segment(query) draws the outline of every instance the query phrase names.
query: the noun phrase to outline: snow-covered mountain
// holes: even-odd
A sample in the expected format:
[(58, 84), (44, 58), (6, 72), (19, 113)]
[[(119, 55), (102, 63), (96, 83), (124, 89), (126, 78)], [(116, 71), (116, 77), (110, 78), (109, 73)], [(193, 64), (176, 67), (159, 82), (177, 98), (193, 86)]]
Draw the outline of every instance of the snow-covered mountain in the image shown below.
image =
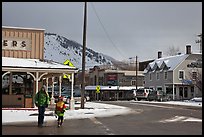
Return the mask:
[[(68, 59), (69, 60), (70, 60), (75, 67), (80, 68), (82, 67), (82, 54), (83, 46), (80, 44), (74, 41), (68, 39), (62, 36), (52, 33), (45, 33), (45, 39), (44, 54), (44, 58), (48, 60), (52, 60), (56, 62), (63, 63)], [(95, 66), (108, 65), (112, 65), (112, 61), (111, 58), (101, 53), (96, 52), (86, 47), (86, 68), (91, 68)]]

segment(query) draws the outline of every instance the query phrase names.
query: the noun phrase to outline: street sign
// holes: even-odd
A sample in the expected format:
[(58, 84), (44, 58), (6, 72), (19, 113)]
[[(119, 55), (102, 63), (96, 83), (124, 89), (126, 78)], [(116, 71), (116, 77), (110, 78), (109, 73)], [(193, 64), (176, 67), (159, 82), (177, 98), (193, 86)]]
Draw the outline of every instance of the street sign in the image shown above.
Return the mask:
[(71, 61), (67, 59), (63, 64), (73, 67), (74, 67), (73, 63)]
[[(71, 63), (72, 62), (67, 59), (63, 64), (66, 65), (73, 67), (75, 66)], [(63, 75), (63, 79), (64, 78), (70, 79), (71, 75), (69, 74), (65, 74), (67, 75)]]
[(100, 93), (100, 86), (98, 86), (100, 85), (96, 86), (96, 93)]

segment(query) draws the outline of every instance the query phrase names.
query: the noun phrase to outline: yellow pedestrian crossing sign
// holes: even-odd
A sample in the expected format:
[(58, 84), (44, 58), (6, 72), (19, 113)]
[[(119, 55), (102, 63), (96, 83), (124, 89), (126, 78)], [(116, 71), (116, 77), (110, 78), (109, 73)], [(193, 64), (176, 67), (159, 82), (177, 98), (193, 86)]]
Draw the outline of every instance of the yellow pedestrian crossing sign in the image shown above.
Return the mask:
[(100, 85), (96, 86), (96, 93), (100, 93), (100, 86), (98, 86)]
[(74, 67), (73, 63), (71, 61), (67, 59), (63, 64), (73, 67)]
[[(68, 59), (62, 64), (67, 65), (71, 67), (74, 67), (73, 63), (69, 60)], [(64, 77), (62, 78), (65, 78), (70, 79), (71, 75), (70, 74), (66, 74), (62, 76)]]

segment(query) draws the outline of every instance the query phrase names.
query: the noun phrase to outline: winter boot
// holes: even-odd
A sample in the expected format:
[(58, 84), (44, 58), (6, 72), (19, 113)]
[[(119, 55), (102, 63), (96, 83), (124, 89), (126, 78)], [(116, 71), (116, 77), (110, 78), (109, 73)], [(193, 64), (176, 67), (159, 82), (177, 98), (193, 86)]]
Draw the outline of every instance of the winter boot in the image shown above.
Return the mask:
[(60, 125), (61, 127), (63, 123), (63, 120), (61, 120)]
[(61, 125), (61, 122), (59, 120), (58, 122), (58, 127), (62, 126)]

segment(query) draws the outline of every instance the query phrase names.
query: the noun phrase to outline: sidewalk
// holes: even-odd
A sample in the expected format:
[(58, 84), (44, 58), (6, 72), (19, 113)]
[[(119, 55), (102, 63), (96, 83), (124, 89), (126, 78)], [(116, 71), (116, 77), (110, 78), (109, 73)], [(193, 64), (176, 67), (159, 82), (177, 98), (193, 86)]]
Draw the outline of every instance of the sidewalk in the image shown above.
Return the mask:
[[(100, 103), (91, 102), (87, 102), (85, 103), (85, 107), (84, 109), (80, 109), (80, 104), (75, 104), (75, 110), (66, 110), (64, 118), (67, 119), (79, 119), (95, 117), (106, 117), (121, 114), (125, 114), (131, 112), (131, 109), (130, 109), (126, 107), (119, 106), (106, 104)], [(2, 108), (2, 125), (5, 124), (16, 122), (24, 122), (29, 121), (27, 122), (37, 121), (38, 117), (38, 109), (36, 108)], [(46, 109), (45, 114), (45, 121), (54, 120), (56, 120), (56, 118), (54, 114), (54, 111), (49, 109)]]
[[(37, 107), (31, 108), (22, 108), (14, 107), (12, 108), (8, 107), (4, 107), (4, 108), (1, 109), (4, 110), (30, 110), (31, 111), (38, 110), (38, 108)], [(47, 109), (46, 107), (46, 111), (54, 111), (56, 103), (55, 104), (49, 105)], [(75, 110), (80, 109), (81, 105), (80, 107), (80, 104), (75, 104), (75, 109), (74, 107)], [(69, 104), (65, 104), (65, 105), (67, 108), (68, 110), (69, 108)]]

